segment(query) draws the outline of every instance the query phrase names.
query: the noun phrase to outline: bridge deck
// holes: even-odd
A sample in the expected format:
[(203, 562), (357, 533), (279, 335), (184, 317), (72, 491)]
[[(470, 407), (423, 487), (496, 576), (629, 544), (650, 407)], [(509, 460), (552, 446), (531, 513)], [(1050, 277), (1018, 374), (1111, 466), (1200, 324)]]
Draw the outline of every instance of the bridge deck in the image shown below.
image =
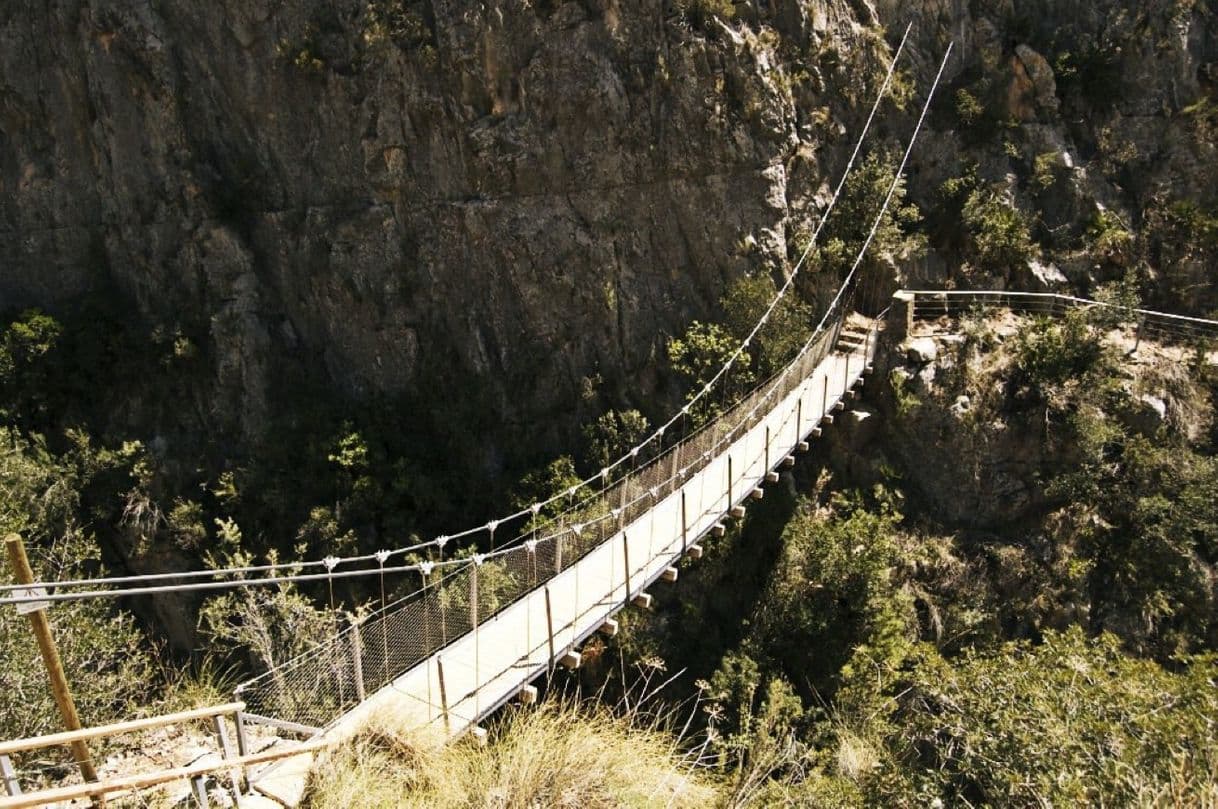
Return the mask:
[(556, 659), (588, 637), (647, 587), (737, 505), (813, 431), (860, 378), (874, 351), (874, 338), (849, 346), (844, 341), (817, 368), (742, 436), (641, 517), (628, 524), (567, 569), (459, 639), (409, 669), (326, 729), (326, 736), (347, 736), (372, 716), (392, 715), (407, 726), (432, 729), (443, 738), (464, 733), (553, 664), (551, 648)]

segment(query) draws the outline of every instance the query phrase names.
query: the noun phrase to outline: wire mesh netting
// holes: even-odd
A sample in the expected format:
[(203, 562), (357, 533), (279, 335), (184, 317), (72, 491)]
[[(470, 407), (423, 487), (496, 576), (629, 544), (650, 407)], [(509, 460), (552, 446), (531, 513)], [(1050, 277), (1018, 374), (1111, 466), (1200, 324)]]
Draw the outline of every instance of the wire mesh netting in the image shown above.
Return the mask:
[[(781, 458), (770, 447), (780, 437), (791, 448), (850, 386), (850, 363), (830, 362), (845, 320), (846, 305), (839, 301), (798, 355), (783, 370), (684, 437), (675, 434), (640, 456), (631, 470), (606, 476), (592, 493), (573, 492), (561, 514), (544, 521), (534, 516), (512, 541), (487, 554), (444, 561), (420, 571), (422, 587), (357, 623), (336, 631), (330, 640), (242, 685), (237, 691), (249, 714), (320, 729), (391, 683), (426, 706), (429, 719), (442, 712), (473, 721), (488, 707), (478, 693), (483, 684), (515, 667), (527, 670), (549, 663), (551, 643), (558, 654), (635, 593), (688, 542), (689, 525), (703, 533), (752, 489)], [(478, 630), (524, 600), (527, 614), (491, 639)], [(683, 486), (698, 481), (695, 513), (690, 515)], [(866, 342), (848, 349), (856, 356), (869, 355), (876, 343), (868, 332)], [(625, 528), (646, 524), (643, 539), (626, 540)], [(394, 682), (425, 668), (408, 688)], [(591, 553), (598, 553), (597, 565), (575, 567)], [(856, 376), (866, 361), (865, 356), (853, 366)]]

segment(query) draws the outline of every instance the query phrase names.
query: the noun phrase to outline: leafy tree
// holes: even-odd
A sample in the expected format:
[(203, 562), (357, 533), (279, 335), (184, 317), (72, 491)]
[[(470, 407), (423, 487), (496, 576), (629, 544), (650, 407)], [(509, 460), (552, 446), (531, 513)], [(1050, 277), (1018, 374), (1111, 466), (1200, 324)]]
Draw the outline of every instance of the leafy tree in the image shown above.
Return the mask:
[(1020, 328), (1015, 337), (1015, 356), (1016, 368), (1027, 380), (1037, 384), (1063, 383), (1102, 368), (1102, 360), (1108, 355), (1099, 336), (1089, 325), (1087, 313), (1082, 310), (1072, 310), (1062, 319), (1042, 317), (1035, 318)]
[[(733, 357), (739, 344), (723, 325), (694, 321), (681, 338), (670, 338), (667, 347), (669, 361), (687, 388), (687, 401), (692, 400), (715, 376), (727, 361)], [(751, 354), (746, 350), (739, 353), (726, 377), (717, 383), (717, 389), (700, 401), (689, 413), (696, 424), (715, 417), (721, 410), (724, 398), (729, 401), (749, 388), (755, 379), (751, 371)]]
[(977, 268), (990, 272), (1007, 272), (1026, 264), (1035, 254), (1029, 229), (1021, 213), (992, 189), (977, 186), (970, 192), (962, 208), (962, 222), (968, 234), (968, 255)]
[(1131, 434), (1111, 425), (1100, 444), (1092, 449), (1079, 466), (1053, 479), (1048, 492), (1057, 497), (1089, 504), (1099, 518), (1090, 534), (1087, 551), (1094, 561), (1091, 579), (1093, 622), (1097, 628), (1117, 632), (1137, 651), (1166, 660), (1177, 654), (1213, 648), (1215, 596), (1211, 585), (1212, 567), (1218, 560), (1218, 505), (1212, 495), (1218, 485), (1218, 460), (1171, 442)]
[[(818, 251), (818, 264), (835, 279), (841, 279), (849, 269), (867, 237), (891, 187), (898, 162), (897, 156), (885, 153), (871, 153), (857, 166), (847, 181), (833, 217), (822, 234), (822, 245)], [(891, 203), (879, 223), (871, 248), (860, 269), (864, 278), (886, 273), (885, 262), (913, 257), (925, 250), (925, 237), (913, 228), (922, 220), (917, 206), (907, 202), (907, 188), (903, 176), (897, 184)]]
[[(757, 335), (754, 351), (758, 376), (768, 377), (780, 370), (796, 355), (812, 334), (814, 313), (809, 305), (799, 299), (792, 288), (774, 308)], [(765, 313), (779, 290), (768, 274), (742, 277), (730, 287), (722, 302), (727, 328), (738, 341), (746, 338)]]
[[(573, 458), (563, 455), (543, 467), (524, 476), (514, 489), (512, 500), (514, 508), (521, 509), (550, 499), (579, 485), (582, 481), (577, 472)], [(542, 521), (558, 516), (574, 504), (570, 498), (559, 498), (542, 509), (536, 519)]]
[[(317, 607), (290, 582), (282, 585), (252, 586), (227, 591), (206, 600), (199, 613), (199, 629), (204, 638), (215, 647), (225, 648), (232, 657), (255, 670), (269, 670), (324, 642), (342, 628), (337, 614)], [(240, 528), (233, 520), (217, 519), (217, 548), (208, 554), (208, 562), (215, 567), (244, 567), (254, 564), (254, 556), (245, 549)], [(278, 561), (278, 555), (272, 551), (268, 560), (273, 564)]]
[(11, 419), (21, 418), (24, 423), (37, 423), (40, 427), (48, 412), (49, 400), (54, 398), (54, 370), (51, 366), (51, 358), (59, 344), (63, 331), (59, 322), (39, 310), (34, 309), (23, 312), (0, 333), (0, 418)]
[(583, 428), (583, 436), (586, 447), (585, 456), (593, 469), (602, 469), (620, 458), (648, 436), (650, 428), (647, 419), (638, 410), (631, 409), (623, 411), (610, 410)]
[[(889, 573), (899, 557), (893, 538), (901, 518), (888, 495), (880, 490), (880, 506), (874, 511), (865, 507), (861, 497), (837, 496), (833, 502), (836, 518), (828, 520), (804, 507), (790, 523), (783, 535), (783, 554), (756, 616), (754, 637), (761, 650), (778, 662), (781, 670), (811, 685), (820, 694), (829, 696), (851, 671), (851, 655), (899, 656), (910, 638), (914, 621), (911, 602)], [(815, 647), (806, 643), (809, 636), (818, 639)]]

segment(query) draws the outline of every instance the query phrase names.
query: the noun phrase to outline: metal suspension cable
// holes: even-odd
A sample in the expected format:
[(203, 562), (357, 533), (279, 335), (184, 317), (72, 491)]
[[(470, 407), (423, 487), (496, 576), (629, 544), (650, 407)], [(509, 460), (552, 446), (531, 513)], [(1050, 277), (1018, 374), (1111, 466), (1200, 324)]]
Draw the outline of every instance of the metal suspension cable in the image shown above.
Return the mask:
[(716, 374), (706, 385), (703, 390), (682, 409), (682, 413), (670, 420), (665, 426), (670, 426), (693, 404), (725, 375), (764, 326), (793, 283), (817, 243), (825, 225), (842, 192), (880, 105), (888, 90), (897, 65), (914, 23), (909, 22), (892, 61), (844, 172), (840, 178), (824, 214), (821, 218), (813, 235), (792, 272), (751, 331)]
[(910, 140), (890, 186), (879, 214), (874, 221), (862, 248), (856, 257), (851, 269), (814, 333), (814, 337), (823, 328), (832, 312), (844, 298), (870, 246), (889, 207), (902, 178), (909, 159), (916, 143), (954, 47), (953, 40), (946, 50), (933, 83), (929, 92)]
[[(140, 595), (227, 590), (247, 587), (322, 581), (388, 574), (420, 571), (425, 565), (416, 564), (402, 566), (319, 573), (207, 582), (195, 582), (184, 584), (82, 591), (65, 593), (8, 595), (0, 598), (0, 605), (17, 604), (45, 601), (74, 601), (99, 598), (113, 598)], [(427, 563), (430, 567), (439, 568), (464, 565), (472, 560), (463, 557), (449, 560)], [(58, 586), (57, 582), (40, 582), (19, 586), (20, 590)]]
[[(332, 561), (337, 565), (376, 561), (431, 547), (443, 547), (451, 537), (440, 537), (428, 541), (377, 553), (343, 557), (330, 557), (318, 560), (302, 560), (241, 567), (233, 567), (111, 577), (39, 582), (32, 586), (52, 586), (58, 589), (82, 586), (116, 585), (142, 582), (165, 581), (198, 578), (217, 578), (223, 576), (241, 576), (246, 574), (323, 567)], [(0, 593), (27, 589), (27, 585), (15, 584), (0, 584)]]
[[(328, 557), (322, 560), (298, 561), (251, 566), (36, 583), (30, 586), (58, 589), (233, 576), (320, 567), (330, 570), (340, 565), (376, 561), (381, 567), (358, 571), (343, 571), (343, 577), (417, 569), (417, 565), (383, 569), (384, 561), (391, 557), (433, 547), (443, 548), (449, 541), (475, 535), (485, 530), (493, 532), (498, 525), (529, 516), (537, 516), (543, 508), (575, 493), (598, 480), (607, 480), (613, 470), (631, 460), (636, 460), (642, 448), (657, 440), (662, 440), (667, 431), (688, 414), (690, 407), (706, 396), (727, 373), (755, 338), (791, 287), (815, 247), (852, 171), (881, 104), (886, 95), (912, 29), (912, 21), (907, 26), (844, 170), (817, 227), (792, 271), (754, 327), (711, 380), (667, 422), (630, 451), (593, 476), (545, 500), (533, 504), (509, 515), (457, 533), (387, 551), (350, 557)], [(110, 597), (140, 593), (227, 589), (224, 585), (266, 584), (325, 579), (325, 573), (314, 577), (294, 575), (245, 580), (159, 587), (145, 587), (80, 592), (80, 596), (95, 597), (99, 594)], [(0, 604), (37, 600), (70, 600), (67, 593), (41, 598), (0, 598)], [(26, 590), (26, 585), (0, 585), (0, 594)], [(566, 509), (564, 513), (575, 511), (583, 505), (583, 501)], [(517, 545), (518, 541), (506, 543), (503, 549)], [(835, 303), (849, 281), (849, 277), (837, 296)], [(863, 260), (861, 253), (855, 267)]]

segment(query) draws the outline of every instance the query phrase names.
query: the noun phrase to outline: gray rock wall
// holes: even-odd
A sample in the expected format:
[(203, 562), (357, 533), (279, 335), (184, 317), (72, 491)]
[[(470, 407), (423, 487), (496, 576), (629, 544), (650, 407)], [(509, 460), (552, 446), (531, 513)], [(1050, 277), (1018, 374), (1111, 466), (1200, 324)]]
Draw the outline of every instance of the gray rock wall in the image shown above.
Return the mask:
[[(91, 290), (116, 287), (153, 323), (190, 324), (210, 343), (219, 409), (240, 416), (247, 433), (256, 433), (267, 407), (268, 378), (285, 362), (321, 369), (340, 391), (358, 396), (433, 387), (438, 407), (448, 379), (476, 378), (505, 422), (571, 412), (584, 378), (600, 373), (612, 396), (640, 385), (647, 394), (665, 335), (712, 311), (727, 281), (760, 264), (780, 272), (787, 262), (790, 217), (818, 193), (832, 160), (853, 110), (821, 82), (832, 121), (812, 127), (781, 81), (777, 46), (804, 49), (821, 36), (872, 49), (846, 3), (779, 3), (765, 18), (785, 31), (769, 41), (686, 18), (658, 2), (272, 2), (265, 0), (210, 2), (20, 2), (0, 25), (0, 306), (62, 307)], [(746, 255), (737, 246), (751, 233), (761, 248)]]

